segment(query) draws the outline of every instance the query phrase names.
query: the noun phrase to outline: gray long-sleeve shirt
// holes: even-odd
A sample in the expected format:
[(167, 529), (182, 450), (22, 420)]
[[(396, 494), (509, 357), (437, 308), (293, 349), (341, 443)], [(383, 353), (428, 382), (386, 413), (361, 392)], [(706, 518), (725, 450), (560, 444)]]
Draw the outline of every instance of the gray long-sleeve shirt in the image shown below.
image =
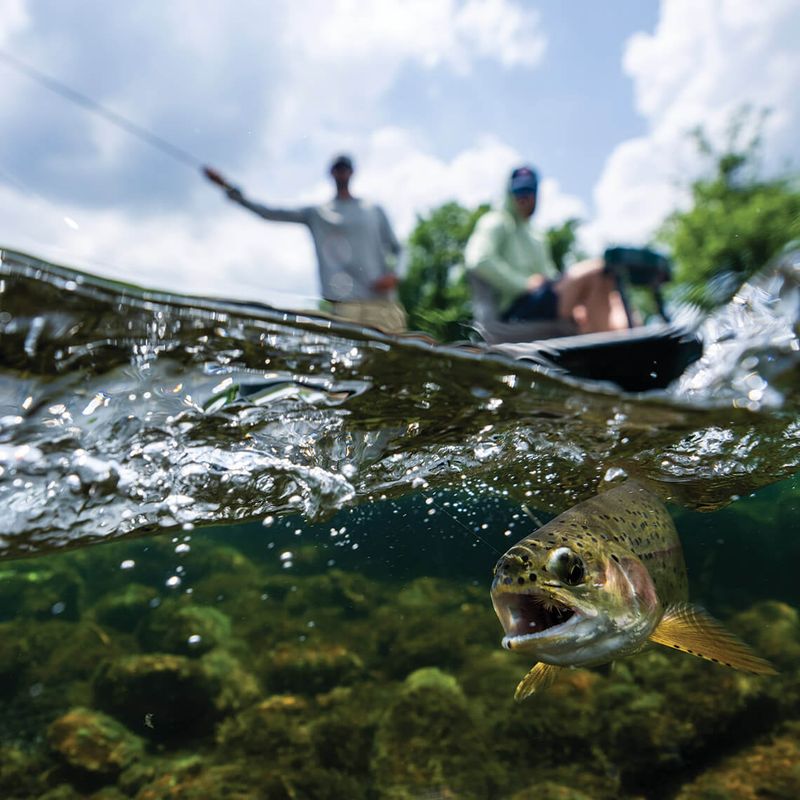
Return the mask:
[(234, 200), (263, 218), (272, 221), (301, 223), (308, 226), (312, 236), (317, 256), (322, 295), (325, 299), (333, 301), (347, 301), (386, 298), (387, 293), (375, 291), (372, 287), (375, 281), (393, 270), (387, 261), (388, 254), (398, 257), (401, 247), (381, 206), (357, 198), (345, 199), (335, 198), (321, 205), (292, 209), (271, 208), (247, 200), (237, 192), (228, 193)]

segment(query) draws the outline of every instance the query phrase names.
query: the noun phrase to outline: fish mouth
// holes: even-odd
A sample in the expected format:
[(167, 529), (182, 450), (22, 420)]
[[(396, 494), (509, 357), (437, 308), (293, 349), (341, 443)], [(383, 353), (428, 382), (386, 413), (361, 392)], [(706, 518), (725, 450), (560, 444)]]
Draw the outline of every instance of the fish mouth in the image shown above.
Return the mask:
[(493, 605), (506, 634), (501, 644), (507, 649), (517, 649), (526, 642), (560, 633), (562, 629), (575, 623), (579, 616), (576, 610), (546, 595), (539, 593), (526, 593), (504, 592), (493, 598)]

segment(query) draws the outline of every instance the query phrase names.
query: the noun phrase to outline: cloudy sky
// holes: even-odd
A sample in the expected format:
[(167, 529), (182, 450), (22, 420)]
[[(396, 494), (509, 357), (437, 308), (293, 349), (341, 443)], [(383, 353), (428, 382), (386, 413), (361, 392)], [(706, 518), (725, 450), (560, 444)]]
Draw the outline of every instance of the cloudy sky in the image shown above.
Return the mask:
[(286, 306), (310, 301), (319, 292), (310, 240), (304, 228), (264, 222), (233, 205), (193, 170), (46, 90), (9, 67), (2, 54), (10, 54), (127, 117), (221, 170), (261, 202), (296, 205), (324, 200), (331, 193), (325, 172), (331, 153), (347, 150), (357, 159), (356, 193), (383, 203), (401, 238), (411, 230), (416, 215), (451, 198), (469, 205), (498, 198), (507, 169), (521, 162), (533, 162), (545, 177), (537, 223), (544, 226), (574, 215), (586, 220), (582, 235), (590, 249), (614, 242), (645, 242), (659, 222), (684, 198), (682, 188), (701, 166), (686, 133), (700, 123), (719, 142), (734, 111), (746, 103), (773, 110), (765, 125), (765, 170), (783, 170), (800, 165), (800, 4), (795, 0), (576, 0), (566, 3), (507, 0), (270, 0), (141, 0), (127, 4), (90, 0), (0, 0), (0, 244), (99, 273), (165, 289), (257, 299)]

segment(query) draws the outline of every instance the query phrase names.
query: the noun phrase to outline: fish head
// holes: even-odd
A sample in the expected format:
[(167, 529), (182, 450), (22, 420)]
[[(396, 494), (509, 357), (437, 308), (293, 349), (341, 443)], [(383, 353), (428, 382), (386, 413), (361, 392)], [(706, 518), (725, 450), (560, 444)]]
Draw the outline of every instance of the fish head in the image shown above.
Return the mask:
[(578, 666), (604, 663), (641, 648), (660, 618), (661, 608), (652, 579), (643, 563), (629, 551), (598, 541), (588, 547), (586, 538), (580, 543), (528, 537), (510, 549), (495, 565), (491, 594), (494, 609), (504, 629), (503, 645), (506, 649), (533, 654), (538, 661), (563, 666)]

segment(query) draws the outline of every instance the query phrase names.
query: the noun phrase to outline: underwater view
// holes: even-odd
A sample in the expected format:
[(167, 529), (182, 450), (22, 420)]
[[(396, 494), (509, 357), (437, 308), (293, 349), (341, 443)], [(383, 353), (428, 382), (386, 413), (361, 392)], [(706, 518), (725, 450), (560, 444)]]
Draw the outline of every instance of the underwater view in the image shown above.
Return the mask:
[[(471, 344), (441, 346), (419, 335), (393, 336), (309, 313), (142, 290), (5, 250), (0, 261), (0, 498), (0, 797), (11, 799), (373, 798), (377, 799), (794, 798), (800, 795), (800, 587), (794, 566), (800, 556), (800, 424), (798, 420), (798, 250), (789, 249), (712, 314), (694, 319), (704, 354), (667, 388), (635, 393)], [(538, 635), (513, 630), (526, 612), (532, 628), (568, 630), (604, 616), (602, 600), (563, 601), (566, 586), (583, 584), (605, 549), (647, 567), (624, 580), (676, 592), (675, 619), (700, 606), (724, 625), (702, 621), (684, 639), (669, 610), (649, 637), (610, 656), (569, 657), (554, 679), (533, 687), (526, 674), (538, 659), (524, 649)], [(508, 570), (524, 562), (524, 578), (563, 592), (527, 610), (502, 604), (518, 590)], [(629, 503), (637, 525), (615, 537), (629, 522), (609, 504), (632, 485), (646, 498)], [(537, 568), (537, 543), (560, 545)], [(551, 558), (568, 549), (566, 573)]]

